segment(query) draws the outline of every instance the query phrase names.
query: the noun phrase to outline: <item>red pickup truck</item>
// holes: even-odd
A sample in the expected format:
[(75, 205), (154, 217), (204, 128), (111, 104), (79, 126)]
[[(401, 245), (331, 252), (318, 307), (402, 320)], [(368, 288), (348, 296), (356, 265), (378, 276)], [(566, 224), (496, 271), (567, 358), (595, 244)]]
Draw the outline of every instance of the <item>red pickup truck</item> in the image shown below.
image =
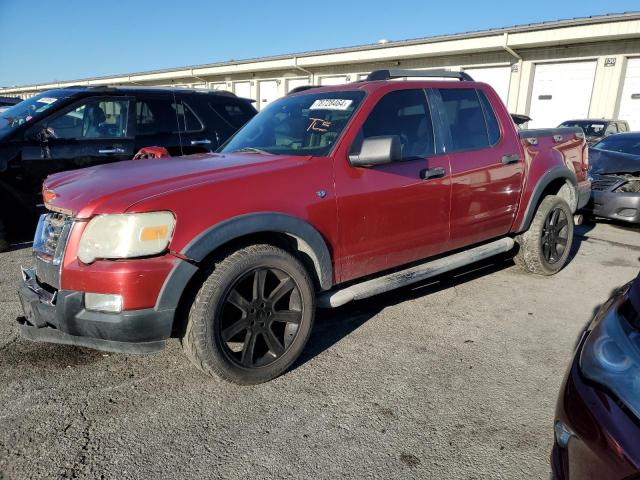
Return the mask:
[[(77, 345), (118, 352), (151, 352), (161, 350), (169, 337), (180, 337), (187, 356), (204, 371), (244, 385), (266, 381), (284, 372), (302, 352), (312, 328), (316, 306), (334, 307), (423, 279), (495, 254), (517, 249), (515, 260), (530, 272), (549, 276), (562, 268), (569, 254), (573, 235), (573, 213), (589, 200), (588, 161), (584, 136), (579, 128), (516, 131), (506, 108), (489, 85), (474, 82), (465, 73), (384, 70), (372, 72), (366, 81), (295, 92), (269, 105), (215, 153), (163, 159), (128, 161), (51, 175), (44, 184), (43, 195), (49, 212), (41, 218), (34, 242), (34, 268), (24, 270), (19, 292), (25, 314), (17, 320), (23, 337), (34, 340)], [(401, 77), (426, 77), (418, 80), (391, 81)]]

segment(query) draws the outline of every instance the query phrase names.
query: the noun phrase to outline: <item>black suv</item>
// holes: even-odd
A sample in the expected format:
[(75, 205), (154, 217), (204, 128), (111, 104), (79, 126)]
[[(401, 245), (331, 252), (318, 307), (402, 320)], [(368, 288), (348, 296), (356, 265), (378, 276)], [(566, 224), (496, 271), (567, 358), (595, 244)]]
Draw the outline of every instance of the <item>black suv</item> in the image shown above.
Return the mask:
[(48, 91), (28, 99), (0, 114), (0, 251), (5, 248), (10, 240), (32, 232), (41, 201), (40, 190), (43, 179), (51, 173), (104, 163), (130, 159), (143, 147), (158, 146), (166, 148), (172, 156), (213, 151), (257, 113), (250, 100), (239, 98), (229, 92), (219, 91), (145, 87), (72, 87)]

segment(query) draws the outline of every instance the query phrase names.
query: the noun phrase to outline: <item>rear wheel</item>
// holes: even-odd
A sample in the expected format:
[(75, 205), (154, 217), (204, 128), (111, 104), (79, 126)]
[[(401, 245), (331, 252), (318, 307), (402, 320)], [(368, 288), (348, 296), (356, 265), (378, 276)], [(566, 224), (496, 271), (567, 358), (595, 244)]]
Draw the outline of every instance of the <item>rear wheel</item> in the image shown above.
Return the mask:
[(533, 220), (528, 230), (516, 238), (519, 245), (519, 251), (514, 259), (521, 267), (530, 272), (542, 275), (551, 275), (557, 273), (566, 263), (572, 245), (574, 232), (573, 215), (569, 206), (565, 200), (557, 196), (546, 196), (539, 205)]
[(286, 371), (302, 352), (309, 338), (313, 323), (315, 310), (315, 297), (312, 280), (302, 264), (288, 252), (270, 245), (253, 245), (234, 252), (219, 261), (200, 289), (192, 306), (185, 334), (182, 340), (184, 350), (193, 363), (206, 373), (218, 375), (226, 380), (240, 384), (257, 384), (273, 379)]

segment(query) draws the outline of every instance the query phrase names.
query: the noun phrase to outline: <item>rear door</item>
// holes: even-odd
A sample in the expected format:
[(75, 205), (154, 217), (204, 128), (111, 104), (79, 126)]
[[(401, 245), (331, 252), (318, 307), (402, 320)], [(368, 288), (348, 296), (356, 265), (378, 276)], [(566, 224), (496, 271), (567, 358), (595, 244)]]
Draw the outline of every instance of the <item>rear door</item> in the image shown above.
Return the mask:
[(23, 150), (24, 167), (42, 178), (54, 172), (90, 166), (103, 163), (131, 159), (134, 153), (132, 97), (116, 97), (91, 97), (80, 100), (54, 114), (41, 122), (34, 129), (38, 131), (46, 131), (46, 134), (40, 134), (40, 145), (30, 145)]
[(135, 121), (136, 127), (135, 152), (137, 153), (141, 148), (155, 146), (165, 147), (172, 157), (181, 155), (180, 137), (178, 130), (178, 122), (174, 105), (173, 94), (158, 92), (149, 94), (136, 94)]
[[(437, 99), (442, 116), (451, 168), (451, 212), (450, 219), (451, 249), (473, 244), (509, 233), (517, 208), (521, 190), (524, 166), (519, 139), (506, 113), (502, 111), (502, 127), (487, 95), (481, 90), (473, 88), (440, 88), (432, 92)], [(493, 102), (499, 101), (496, 95), (489, 91)]]
[[(336, 186), (343, 281), (380, 271), (440, 253), (446, 250), (449, 234), (450, 184), (448, 157), (436, 147), (432, 117), (425, 91), (421, 89), (401, 89), (385, 94), (372, 109), (351, 144), (351, 153), (357, 153), (364, 139), (371, 137), (393, 135), (400, 137), (402, 148), (402, 161), (365, 168), (351, 166), (347, 157), (336, 159)], [(426, 169), (441, 173), (423, 181), (423, 173)]]

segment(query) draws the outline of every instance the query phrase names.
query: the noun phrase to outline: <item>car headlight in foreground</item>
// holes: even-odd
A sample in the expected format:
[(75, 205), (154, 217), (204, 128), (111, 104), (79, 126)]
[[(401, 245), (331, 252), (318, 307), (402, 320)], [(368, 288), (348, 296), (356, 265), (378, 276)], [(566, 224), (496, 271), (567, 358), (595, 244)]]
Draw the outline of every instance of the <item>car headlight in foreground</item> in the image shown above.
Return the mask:
[(637, 311), (633, 316), (629, 314), (622, 315), (623, 307), (628, 307), (627, 312), (633, 311), (631, 300), (627, 298), (620, 308), (612, 308), (590, 333), (585, 343), (580, 359), (580, 368), (584, 376), (590, 380), (608, 389), (633, 412), (635, 416), (640, 418), (640, 325), (631, 322), (637, 322)]
[(170, 212), (152, 212), (148, 213), (118, 214), (99, 215), (90, 220), (81, 237), (78, 250), (78, 259), (84, 263), (91, 263), (98, 259), (116, 259), (133, 258), (159, 254), (166, 249), (171, 239), (175, 225), (175, 216)]

